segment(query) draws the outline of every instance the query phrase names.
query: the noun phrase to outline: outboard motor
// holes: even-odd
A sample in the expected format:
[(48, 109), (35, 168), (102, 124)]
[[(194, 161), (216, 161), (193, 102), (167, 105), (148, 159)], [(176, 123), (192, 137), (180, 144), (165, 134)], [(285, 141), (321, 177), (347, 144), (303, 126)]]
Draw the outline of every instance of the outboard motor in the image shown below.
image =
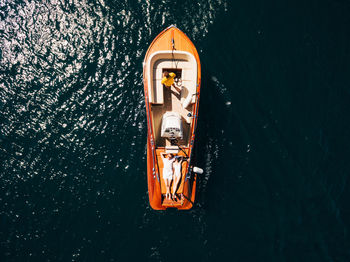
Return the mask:
[(171, 139), (175, 139), (179, 138), (182, 139), (183, 137), (183, 130), (182, 126), (181, 117), (179, 113), (175, 112), (167, 112), (163, 115), (162, 122), (161, 133), (161, 137), (165, 137)]

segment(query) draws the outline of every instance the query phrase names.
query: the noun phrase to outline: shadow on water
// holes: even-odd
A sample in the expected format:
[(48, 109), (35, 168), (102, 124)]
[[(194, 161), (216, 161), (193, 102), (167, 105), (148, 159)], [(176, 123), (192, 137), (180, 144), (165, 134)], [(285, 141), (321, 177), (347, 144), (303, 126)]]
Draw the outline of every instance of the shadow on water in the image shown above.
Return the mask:
[[(202, 73), (202, 77), (201, 97), (199, 113), (199, 119), (197, 127), (197, 136), (196, 152), (197, 165), (204, 168), (204, 174), (199, 176), (200, 178), (198, 195), (204, 208), (208, 208), (211, 203), (217, 203), (210, 208), (220, 208), (219, 202), (225, 201), (223, 195), (226, 189), (220, 187), (224, 187), (227, 183), (234, 188), (235, 172), (235, 164), (237, 157), (235, 158), (233, 147), (238, 146), (235, 140), (239, 140), (239, 125), (233, 114), (231, 102), (226, 100), (220, 88), (224, 87), (219, 84), (217, 79), (204, 67)], [(211, 188), (217, 188), (217, 190), (211, 190)], [(229, 159), (233, 161), (226, 161)]]

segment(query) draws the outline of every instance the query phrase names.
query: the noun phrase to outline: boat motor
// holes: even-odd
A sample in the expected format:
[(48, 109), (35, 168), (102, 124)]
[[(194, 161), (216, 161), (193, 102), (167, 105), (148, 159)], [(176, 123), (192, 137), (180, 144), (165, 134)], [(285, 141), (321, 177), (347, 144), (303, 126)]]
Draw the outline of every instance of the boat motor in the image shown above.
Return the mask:
[(182, 139), (183, 137), (183, 130), (182, 126), (181, 117), (179, 113), (175, 112), (166, 112), (163, 116), (162, 120), (161, 133), (161, 137), (165, 137), (170, 139), (172, 140), (178, 138)]

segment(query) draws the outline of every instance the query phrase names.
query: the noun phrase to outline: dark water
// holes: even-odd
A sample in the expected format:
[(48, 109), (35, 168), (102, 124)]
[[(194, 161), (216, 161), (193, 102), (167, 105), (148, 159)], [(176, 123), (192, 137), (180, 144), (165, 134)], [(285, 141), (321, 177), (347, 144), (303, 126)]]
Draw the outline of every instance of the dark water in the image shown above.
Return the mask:
[[(0, 210), (0, 261), (350, 261), (349, 221), (350, 217), (349, 199), (350, 111), (350, 1), (246, 1), (234, 2), (222, 0), (194, 1), (103, 1), (72, 0), (30, 1), (0, 0)], [(175, 24), (193, 40), (199, 51), (203, 70), (202, 91), (198, 129), (197, 164), (206, 170), (199, 182), (196, 206), (190, 212), (155, 212), (149, 208), (146, 181), (146, 123), (142, 79), (142, 61), (148, 46), (156, 35), (170, 24)]]

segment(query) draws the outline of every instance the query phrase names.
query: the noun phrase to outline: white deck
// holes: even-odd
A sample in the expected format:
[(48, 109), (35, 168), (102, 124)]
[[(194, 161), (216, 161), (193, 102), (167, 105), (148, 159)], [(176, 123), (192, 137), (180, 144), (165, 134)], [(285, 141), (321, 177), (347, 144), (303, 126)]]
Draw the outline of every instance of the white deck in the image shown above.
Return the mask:
[[(156, 147), (170, 146), (170, 142), (166, 139), (161, 137), (160, 134), (161, 122), (163, 114), (168, 111), (173, 111), (178, 112), (181, 116), (184, 135), (183, 139), (179, 143), (179, 144), (187, 147), (190, 139), (190, 129), (192, 122), (192, 118), (188, 117), (188, 113), (192, 113), (193, 105), (196, 101), (197, 71), (197, 64), (193, 55), (187, 52), (174, 51), (174, 57), (171, 51), (161, 51), (153, 54), (148, 61), (147, 65), (149, 69), (148, 82), (148, 86), (149, 100), (151, 104), (151, 113), (153, 117), (153, 125)], [(181, 70), (181, 77), (176, 85), (183, 90), (179, 94), (173, 86), (170, 91), (161, 84), (162, 76), (164, 69), (166, 69), (171, 72), (171, 69), (176, 70)], [(184, 104), (186, 97), (189, 102), (187, 107), (184, 109)]]
[(194, 104), (195, 100), (197, 73), (197, 63), (193, 55), (187, 52), (179, 51), (160, 51), (153, 54), (148, 61), (147, 65), (149, 69), (148, 83), (148, 87), (149, 99), (150, 103), (159, 104), (164, 104), (164, 96), (163, 87), (161, 83), (163, 73), (164, 69), (173, 69), (177, 68), (182, 70), (182, 76), (181, 78), (184, 91), (182, 95), (182, 99), (185, 100), (188, 96), (192, 96), (191, 102)]

